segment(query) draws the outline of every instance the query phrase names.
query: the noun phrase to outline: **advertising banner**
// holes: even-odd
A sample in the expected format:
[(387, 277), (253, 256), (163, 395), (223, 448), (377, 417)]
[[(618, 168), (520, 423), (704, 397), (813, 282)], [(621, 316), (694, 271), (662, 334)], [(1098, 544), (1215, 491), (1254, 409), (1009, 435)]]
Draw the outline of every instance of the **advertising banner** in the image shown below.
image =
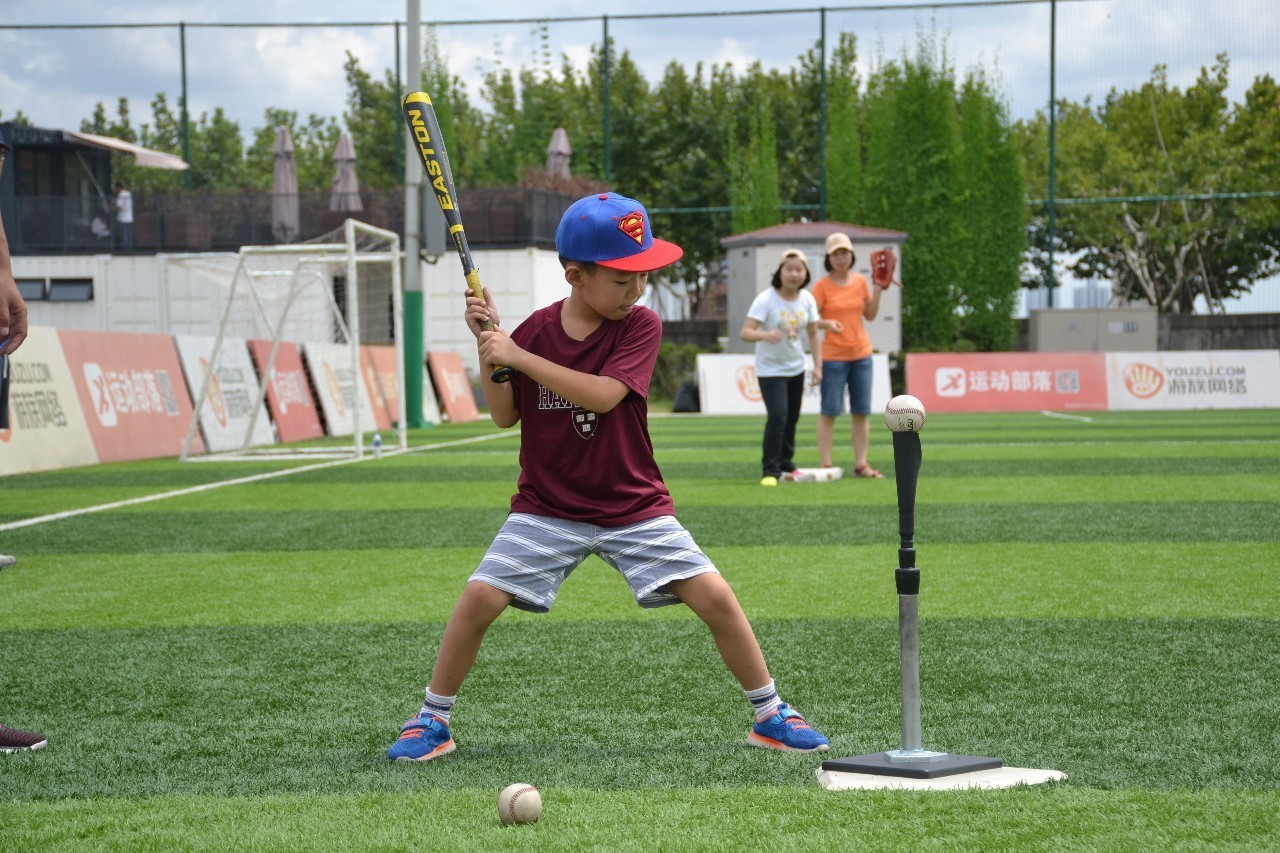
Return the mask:
[(422, 374), (422, 417), (425, 423), (436, 425), (442, 423), (443, 419), (441, 407), (435, 392), (430, 369), (424, 367)]
[(362, 345), (360, 353), (360, 361), (366, 387), (368, 389), (378, 429), (384, 431), (391, 430), (392, 424), (399, 421), (399, 395), (396, 370), (394, 345)]
[(0, 475), (5, 475), (95, 464), (98, 459), (56, 330), (48, 327), (32, 326), (22, 347), (9, 358), (8, 428), (0, 431)]
[(428, 352), (427, 362), (431, 376), (437, 390), (439, 403), (447, 419), (453, 423), (471, 422), (480, 419), (470, 381), (459, 354), (451, 351)]
[[(266, 401), (281, 442), (294, 442), (322, 437), (324, 433), (308, 381), (300, 352), (294, 343), (281, 342), (278, 347), (270, 381), (267, 387)], [(271, 351), (272, 341), (259, 339), (247, 342), (260, 380)]]
[(321, 343), (305, 343), (303, 347), (307, 367), (320, 404), (328, 436), (348, 436), (354, 434), (357, 405), (361, 432), (371, 432), (378, 428), (363, 377), (358, 371), (353, 375), (350, 348), (344, 345)]
[[(244, 340), (228, 338), (223, 340), (218, 352), (217, 369), (210, 378), (205, 403), (199, 414), (200, 429), (211, 453), (241, 449), (253, 420), (252, 446), (270, 445), (275, 442), (266, 408), (258, 402), (260, 388), (257, 375)], [(216, 340), (215, 336), (177, 335), (175, 341), (193, 403), (198, 399), (210, 365)]]
[[(748, 414), (764, 416), (765, 411), (754, 369), (754, 354), (697, 354), (696, 368), (699, 391), (700, 412), (706, 414)], [(873, 378), (871, 408), (873, 413), (882, 412), (891, 397), (887, 354), (873, 354)], [(821, 396), (819, 388), (810, 384), (811, 356), (806, 355), (805, 391), (802, 403), (802, 414), (817, 415), (820, 411)], [(847, 394), (843, 411), (848, 412)]]
[(914, 353), (906, 356), (905, 391), (921, 400), (927, 412), (979, 412), (1069, 410), (1105, 410), (1108, 399), (1105, 362), (1101, 353), (1057, 353), (1018, 352), (1014, 353)]
[[(158, 334), (97, 332), (62, 329), (57, 333), (100, 462), (122, 461), (180, 455), (192, 416), (192, 405), (172, 337)], [(204, 443), (197, 434), (191, 452), (204, 453)]]
[(1120, 410), (1147, 409), (1199, 409), (1280, 407), (1280, 351), (1270, 350), (1239, 351), (1106, 353), (1109, 408)]

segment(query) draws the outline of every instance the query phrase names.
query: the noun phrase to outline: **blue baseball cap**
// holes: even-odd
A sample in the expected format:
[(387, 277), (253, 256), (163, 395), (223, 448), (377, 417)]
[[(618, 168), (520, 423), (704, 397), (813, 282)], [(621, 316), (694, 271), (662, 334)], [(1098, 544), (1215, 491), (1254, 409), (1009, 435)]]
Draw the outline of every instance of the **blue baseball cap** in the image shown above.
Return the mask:
[(650, 217), (641, 202), (610, 192), (583, 198), (571, 205), (562, 218), (557, 230), (556, 245), (558, 253), (566, 259), (594, 263), (614, 269), (631, 272), (649, 272), (669, 265), (682, 258), (683, 250), (677, 244), (653, 238)]

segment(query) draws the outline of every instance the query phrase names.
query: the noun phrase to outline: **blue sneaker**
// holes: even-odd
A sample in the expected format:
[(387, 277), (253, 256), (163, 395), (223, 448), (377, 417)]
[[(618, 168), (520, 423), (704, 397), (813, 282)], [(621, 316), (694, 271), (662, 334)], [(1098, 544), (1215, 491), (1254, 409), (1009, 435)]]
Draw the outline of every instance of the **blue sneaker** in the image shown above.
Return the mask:
[(783, 703), (774, 715), (763, 721), (756, 722), (748, 736), (748, 745), (784, 751), (828, 751), (830, 741), (822, 734), (811, 728), (800, 713)]
[(427, 761), (452, 752), (456, 749), (456, 744), (452, 737), (449, 725), (439, 718), (428, 714), (421, 714), (408, 720), (401, 730), (400, 738), (388, 749), (388, 758), (397, 761)]

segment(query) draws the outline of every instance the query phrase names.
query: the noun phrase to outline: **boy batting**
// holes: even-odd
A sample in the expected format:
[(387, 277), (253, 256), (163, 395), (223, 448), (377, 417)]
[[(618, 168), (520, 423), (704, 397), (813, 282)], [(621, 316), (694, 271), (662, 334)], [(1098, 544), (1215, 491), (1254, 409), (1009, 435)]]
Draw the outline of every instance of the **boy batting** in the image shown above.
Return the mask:
[[(548, 612), (564, 579), (592, 553), (620, 572), (641, 608), (685, 604), (706, 624), (724, 663), (738, 681), (755, 715), (746, 737), (752, 746), (791, 751), (827, 751), (829, 742), (780, 698), (753, 631), (729, 585), (679, 522), (654, 457), (647, 426), (647, 395), (661, 339), (661, 320), (639, 302), (651, 272), (676, 262), (683, 249), (653, 236), (649, 216), (640, 202), (610, 192), (580, 199), (565, 212), (555, 238), (569, 291), (568, 297), (539, 310), (508, 335), (499, 326), (497, 309), (487, 289), (482, 300), (468, 291), (465, 319), (477, 339), (484, 395), (495, 425), (521, 428), (520, 475), (508, 517), (464, 589), (446, 625), (421, 710), (406, 722), (387, 756), (397, 761), (426, 761), (456, 750), (450, 719), (459, 691), (475, 662), (487, 629), (508, 606), (534, 612)], [(518, 371), (510, 382), (498, 384), (489, 377), (496, 364)]]

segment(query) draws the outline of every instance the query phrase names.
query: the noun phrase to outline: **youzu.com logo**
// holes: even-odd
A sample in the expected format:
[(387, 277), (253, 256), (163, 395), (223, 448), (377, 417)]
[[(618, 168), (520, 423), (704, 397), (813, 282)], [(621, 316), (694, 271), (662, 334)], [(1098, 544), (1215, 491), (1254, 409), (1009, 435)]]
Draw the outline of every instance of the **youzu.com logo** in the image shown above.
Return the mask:
[(1159, 393), (1164, 386), (1166, 380), (1163, 372), (1156, 367), (1140, 362), (1134, 362), (1127, 365), (1122, 374), (1123, 381), (1126, 387), (1132, 395), (1140, 399), (1148, 399)]

